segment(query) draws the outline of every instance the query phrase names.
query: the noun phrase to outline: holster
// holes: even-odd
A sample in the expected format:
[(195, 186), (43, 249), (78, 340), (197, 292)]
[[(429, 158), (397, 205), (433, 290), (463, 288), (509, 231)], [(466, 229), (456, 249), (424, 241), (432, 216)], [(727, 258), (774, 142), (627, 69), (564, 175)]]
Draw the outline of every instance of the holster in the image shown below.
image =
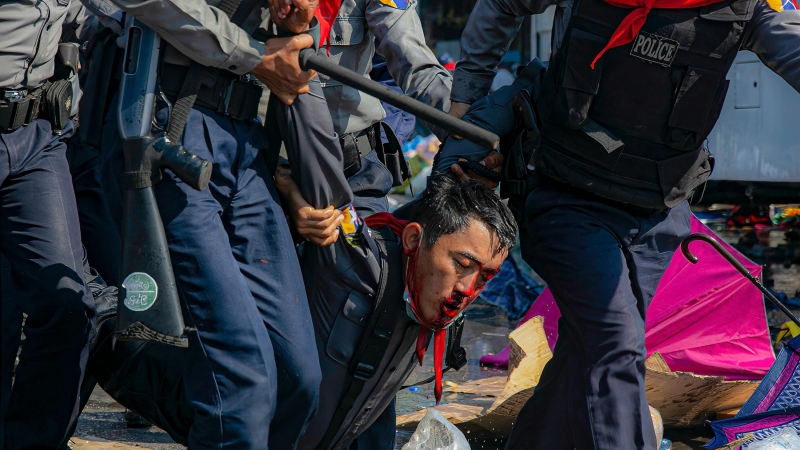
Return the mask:
[(54, 133), (60, 134), (74, 115), (78, 113), (78, 106), (82, 93), (78, 77), (78, 70), (80, 54), (79, 45), (75, 43), (59, 43), (55, 61), (54, 75), (45, 87), (42, 116), (50, 122)]
[[(359, 133), (347, 134), (340, 137), (340, 142), (343, 153), (343, 164), (345, 176), (348, 178), (356, 174), (361, 169), (361, 158), (371, 151), (375, 150), (378, 158), (391, 173), (394, 187), (401, 186), (405, 180), (411, 178), (411, 170), (402, 153), (402, 148), (391, 126), (384, 122), (379, 122)], [(384, 144), (381, 139), (381, 129), (388, 141)]]
[(521, 220), (528, 194), (534, 189), (535, 185), (532, 175), (533, 167), (532, 162), (534, 153), (541, 142), (539, 118), (534, 104), (528, 91), (522, 90), (516, 94), (513, 100), (513, 109), (522, 124), (517, 131), (503, 138), (500, 144), (505, 163), (500, 186), (500, 197), (509, 199), (508, 205), (518, 222)]
[[(411, 169), (404, 157), (402, 152), (402, 148), (391, 126), (384, 122), (380, 122), (374, 125), (377, 142), (377, 149), (379, 158), (385, 165), (392, 175), (393, 181), (393, 187), (401, 186), (406, 180), (411, 178)], [(380, 133), (381, 127), (387, 139), (387, 143), (383, 143), (380, 139)]]

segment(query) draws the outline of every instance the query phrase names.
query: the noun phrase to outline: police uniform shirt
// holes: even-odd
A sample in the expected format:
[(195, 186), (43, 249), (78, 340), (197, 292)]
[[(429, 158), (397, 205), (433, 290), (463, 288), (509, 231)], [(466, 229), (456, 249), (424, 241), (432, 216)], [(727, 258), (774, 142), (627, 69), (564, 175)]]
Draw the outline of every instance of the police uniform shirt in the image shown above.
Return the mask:
[[(451, 100), (459, 102), (472, 103), (488, 94), (496, 69), (522, 22), (522, 16), (542, 13), (551, 5), (557, 5), (553, 26), (552, 43), (552, 53), (556, 52), (560, 46), (570, 15), (572, 0), (478, 0), (462, 36), (462, 59), (456, 68)], [(746, 28), (741, 47), (756, 53), (764, 64), (783, 78), (800, 93), (800, 11), (787, 5), (783, 12), (778, 12), (769, 5), (766, 0), (758, 0), (753, 16)]]
[[(91, 5), (91, 11), (105, 11), (106, 15), (114, 8), (109, 8), (108, 3), (112, 3), (124, 11), (134, 16), (150, 27), (162, 38), (168, 42), (165, 52), (165, 62), (174, 64), (187, 65), (193, 60), (205, 66), (223, 69), (238, 74), (248, 73), (259, 64), (266, 52), (265, 44), (253, 38), (247, 30), (253, 31), (262, 23), (261, 8), (254, 8), (245, 21), (242, 27), (233, 24), (225, 13), (218, 8), (223, 0), (208, 0), (204, 2), (200, 0), (80, 0)], [(264, 0), (263, 7), (268, 6)]]
[(54, 61), (57, 51), (63, 23), (69, 9), (70, 0), (24, 0), (20, 1), (10, 0), (0, 0), (0, 37), (2, 37), (2, 51), (0, 51), (0, 89), (31, 89), (42, 85), (54, 73)]
[[(438, 61), (427, 46), (417, 10), (417, 0), (344, 0), (330, 33), (330, 60), (341, 66), (367, 77), (372, 65), (372, 58), (375, 51), (386, 59), (388, 69), (398, 86), (408, 95), (440, 110), (448, 110), (452, 76)], [(320, 79), (333, 121), (335, 132), (341, 135), (361, 131), (386, 117), (380, 101), (320, 74)], [(327, 56), (328, 49), (322, 45), (319, 51), (320, 56)]]

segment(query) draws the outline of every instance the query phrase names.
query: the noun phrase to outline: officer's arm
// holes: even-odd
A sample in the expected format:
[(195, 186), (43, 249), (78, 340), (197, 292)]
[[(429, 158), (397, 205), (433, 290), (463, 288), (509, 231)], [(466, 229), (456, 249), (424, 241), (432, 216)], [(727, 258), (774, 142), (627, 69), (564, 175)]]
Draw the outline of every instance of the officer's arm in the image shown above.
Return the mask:
[(753, 17), (746, 27), (743, 47), (757, 54), (762, 62), (785, 80), (796, 90), (800, 93), (800, 10), (786, 10), (780, 13), (773, 10), (767, 5), (766, 1), (759, 1), (755, 9)]
[(203, 0), (110, 0), (117, 6), (149, 26), (160, 36), (185, 55), (203, 65), (228, 70), (238, 74), (248, 73), (259, 64), (266, 53), (265, 44), (254, 39), (240, 27), (233, 24), (222, 11), (209, 5)]
[(549, 6), (558, 3), (554, 0), (479, 0), (471, 14), (461, 40), (462, 53), (456, 69), (451, 97), (451, 101), (470, 104), (487, 95), (496, 72), (496, 68), (508, 49), (511, 42), (518, 32), (524, 16), (543, 13)]
[[(442, 111), (448, 111), (450, 104), (450, 92), (452, 84), (452, 75), (438, 61), (426, 44), (424, 34), (417, 10), (418, 0), (409, 0), (408, 5), (404, 10), (389, 6), (378, 0), (370, 0), (367, 5), (366, 18), (369, 27), (377, 42), (377, 53), (384, 57), (390, 74), (405, 94)], [(439, 139), (443, 139), (446, 132), (442, 131)]]

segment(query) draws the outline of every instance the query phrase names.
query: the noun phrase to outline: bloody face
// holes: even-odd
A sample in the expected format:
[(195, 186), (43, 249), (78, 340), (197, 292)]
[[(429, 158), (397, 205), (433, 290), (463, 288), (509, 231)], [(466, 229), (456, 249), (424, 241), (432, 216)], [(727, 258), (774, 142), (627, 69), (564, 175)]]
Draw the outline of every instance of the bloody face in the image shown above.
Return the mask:
[(409, 256), (406, 280), (409, 294), (412, 298), (412, 307), (423, 325), (433, 329), (440, 329), (456, 318), (478, 295), (493, 276), (497, 274), (503, 261), (507, 256), (507, 250), (498, 251), (498, 240), (496, 234), (478, 220), (472, 220), (463, 231), (442, 236), (430, 247), (422, 243), (424, 239), (420, 224), (412, 224), (403, 232), (403, 241), (406, 252)]

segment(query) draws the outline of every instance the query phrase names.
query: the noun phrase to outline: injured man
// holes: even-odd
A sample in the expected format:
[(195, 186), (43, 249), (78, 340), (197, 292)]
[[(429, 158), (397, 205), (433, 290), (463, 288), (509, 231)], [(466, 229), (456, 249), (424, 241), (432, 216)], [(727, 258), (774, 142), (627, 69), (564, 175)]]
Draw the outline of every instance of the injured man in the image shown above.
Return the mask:
[[(318, 352), (322, 372), (322, 384), (317, 412), (300, 440), (299, 449), (319, 449), (382, 448), (391, 449), (394, 438), (394, 398), (416, 363), (420, 364), (431, 342), (435, 373), (434, 394), (438, 402), (441, 395), (442, 370), (448, 350), (448, 330), (499, 269), (517, 239), (514, 217), (495, 192), (476, 181), (444, 176), (432, 179), (405, 221), (385, 211), (362, 219), (352, 205), (353, 197), (341, 171), (341, 149), (329, 119), (318, 113), (327, 109), (318, 83), (311, 83), (311, 93), (301, 96), (278, 117), (278, 122), (288, 155), (288, 166), (279, 167), (274, 182), (289, 214), (303, 207), (324, 208), (330, 205), (344, 213), (336, 242), (324, 248), (305, 241), (298, 249), (313, 322)], [(182, 349), (153, 343), (112, 342), (115, 323), (113, 308), (98, 312), (99, 336), (89, 359), (89, 374), (118, 402), (169, 433), (178, 442), (183, 444), (194, 416), (183, 392)], [(370, 433), (379, 427), (380, 435), (360, 444), (359, 436)], [(369, 428), (382, 417), (385, 426)]]

